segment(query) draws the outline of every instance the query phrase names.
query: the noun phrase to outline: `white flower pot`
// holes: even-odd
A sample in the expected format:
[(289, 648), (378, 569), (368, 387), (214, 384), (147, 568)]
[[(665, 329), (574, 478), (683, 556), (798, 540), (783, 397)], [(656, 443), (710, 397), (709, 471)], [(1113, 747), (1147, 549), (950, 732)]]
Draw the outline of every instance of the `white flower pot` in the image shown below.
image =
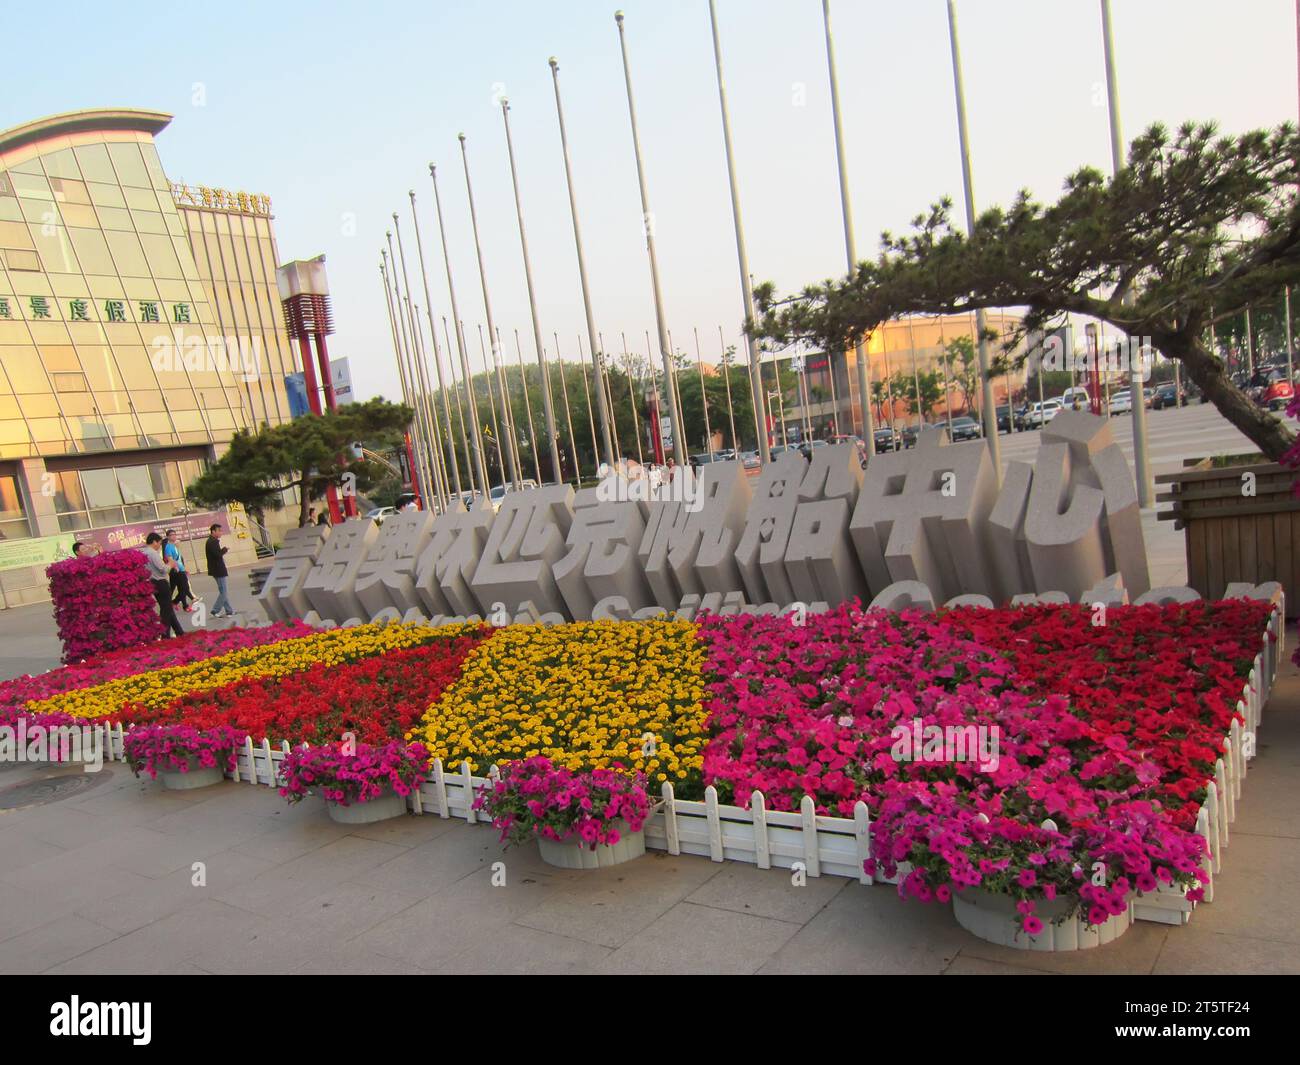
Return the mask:
[(338, 823), (347, 824), (368, 824), (400, 816), (407, 812), (406, 799), (389, 790), (370, 800), (345, 805), (326, 799), (326, 805), (330, 819)]
[(572, 869), (591, 869), (611, 867), (642, 856), (645, 852), (644, 828), (634, 832), (623, 830), (618, 844), (599, 844), (593, 849), (583, 844), (576, 835), (560, 842), (538, 837), (539, 850), (543, 861), (553, 866)]
[(1060, 919), (1068, 907), (1064, 900), (1038, 900), (1034, 913), (1043, 923), (1043, 931), (1037, 935), (1031, 935), (1022, 929), (1023, 916), (1015, 909), (1015, 901), (1010, 895), (969, 888), (952, 896), (953, 912), (958, 924), (977, 937), (1002, 946), (1031, 951), (1068, 951), (1086, 949), (1110, 943), (1127, 931), (1132, 922), (1132, 906), (1124, 914), (1112, 916), (1100, 926), (1088, 925), (1081, 915)]
[(198, 756), (191, 756), (187, 761), (187, 771), (171, 770), (160, 770), (158, 776), (164, 788), (168, 790), (190, 790), (210, 786), (220, 782), (224, 779), (223, 759), (219, 756), (217, 765), (206, 767), (200, 765)]

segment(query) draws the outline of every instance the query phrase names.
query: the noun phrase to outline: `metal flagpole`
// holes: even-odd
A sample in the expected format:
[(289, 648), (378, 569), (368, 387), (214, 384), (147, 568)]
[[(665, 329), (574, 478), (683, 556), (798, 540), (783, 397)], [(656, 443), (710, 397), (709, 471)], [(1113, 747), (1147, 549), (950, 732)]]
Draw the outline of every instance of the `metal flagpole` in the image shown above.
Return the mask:
[(624, 14), (619, 10), (615, 15), (620, 40), (631, 129), (636, 161), (643, 216), (643, 224), (650, 267), (658, 336), (665, 376), (670, 415), (673, 451), (678, 465), (684, 467), (687, 462), (680, 411), (672, 384), (672, 364), (654, 238), (653, 214), (650, 207), (635, 112), (629, 62), (624, 27)]
[(445, 438), (442, 432), (436, 403), (433, 398), (427, 372), (427, 356), (422, 331), (419, 326), (418, 304), (412, 303), (412, 314), (416, 325), (417, 350), (419, 361), (419, 374), (437, 446), (433, 449), (434, 473), (439, 492), (440, 509), (445, 511), (450, 493), (450, 483), (442, 448), (442, 444)]
[(483, 327), (479, 323), (478, 330), (481, 353), (484, 364), (487, 394), (493, 429), (493, 433), (499, 467), (502, 473), (502, 487), (506, 485), (505, 474), (505, 459), (503, 455), (504, 443), (501, 438), (495, 397), (493, 392), (492, 381), (493, 374), (483, 337)]
[[(953, 53), (953, 90), (957, 97), (957, 133), (962, 155), (962, 185), (966, 193), (966, 234), (975, 234), (975, 191), (971, 176), (971, 159), (970, 134), (966, 126), (966, 88), (962, 81), (962, 57), (957, 44), (957, 4), (952, 0), (948, 0), (948, 37)], [(975, 312), (976, 349), (978, 353), (980, 388), (980, 401), (983, 407), (984, 442), (988, 444), (988, 452), (998, 484), (1002, 485), (1002, 444), (997, 435), (997, 412), (993, 399), (993, 382), (988, 375), (988, 339), (984, 337), (985, 322), (983, 306)]]
[[(966, 108), (957, 32), (955, 0), (947, 0), (952, 64), (958, 123), (968, 236), (973, 236), (975, 225), (975, 211)], [(993, 385), (989, 375), (988, 343), (985, 335), (986, 325), (985, 310), (981, 308), (976, 311), (977, 348), (978, 364), (981, 382), (982, 416), (983, 429), (998, 485), (1002, 483), (1002, 466), (1000, 456), (1000, 440), (997, 432), (996, 411), (993, 396)]]
[(442, 365), (442, 355), (436, 334), (436, 329), (429, 292), (426, 267), (423, 252), (422, 243), (415, 203), (415, 191), (408, 190), (424, 292), (426, 297), (426, 311), (428, 318), (433, 346), (435, 370), (441, 396), (443, 411), (443, 420), (447, 427), (447, 439), (450, 456), (451, 471), (457, 498), (462, 498), (463, 490), (453, 433), (449, 398)]
[[(404, 403), (414, 411), (410, 399), (404, 366), (401, 358), (396, 321), (394, 317), (391, 296), (388, 285), (386, 258), (386, 252), (381, 251), (380, 271), (389, 318)], [(419, 498), (424, 502), (424, 487), (420, 482), (420, 475), (417, 469), (415, 450), (411, 445), (412, 429), (418, 441), (418, 429), (413, 418), (404, 435), (407, 448), (407, 456), (412, 483)]]
[[(851, 207), (848, 189), (845, 149), (831, 29), (829, 0), (823, 0), (823, 10), (833, 117), (848, 273), (851, 278), (858, 265), (854, 238)], [(874, 434), (870, 398), (869, 366), (867, 352), (859, 341), (855, 347), (855, 357), (862, 412), (862, 431), (866, 452), (869, 457), (875, 454)]]
[(473, 389), (473, 376), (471, 371), (458, 309), (436, 174), (436, 165), (430, 162), (429, 171), (434, 191), (437, 217), (446, 271), (452, 320), (458, 323), (456, 341), (469, 408), (473, 450), (473, 462), (484, 497), (488, 494), (490, 483), (487, 472), (480, 424)]
[[(543, 382), (542, 397), (545, 427), (548, 439), (548, 448), (556, 484), (561, 483), (558, 441), (550, 391), (546, 386), (547, 372), (527, 242), (509, 120), (509, 102), (503, 98), (501, 103), (512, 182), (515, 200), (522, 255), (537, 357)], [(532, 428), (531, 405), (529, 401), (528, 408), (530, 431), (536, 452), (536, 438)], [(535, 455), (539, 485), (544, 482), (540, 472), (540, 457)], [(526, 402), (528, 397), (525, 375), (524, 388)], [(522, 356), (520, 356), (521, 376), (523, 372)], [(516, 342), (518, 347), (518, 333), (516, 329)]]
[[(736, 169), (722, 67), (719, 34), (714, 0), (709, 3), (721, 117), (736, 240), (742, 295), (742, 307), (746, 322), (754, 318), (753, 296), (740, 207)], [(750, 386), (755, 398), (754, 413), (758, 450), (762, 463), (770, 461), (766, 429), (767, 420), (765, 399), (761, 385), (757, 340), (746, 332), (749, 363)], [(733, 447), (737, 447), (733, 420), (732, 430)]]
[[(598, 352), (596, 332), (587, 277), (585, 258), (581, 237), (566, 130), (558, 81), (558, 60), (552, 56), (548, 61), (552, 72), (553, 84), (574, 236), (587, 330), (594, 362), (604, 353)], [(604, 462), (612, 464), (614, 460), (608, 414), (605, 404), (603, 392), (598, 389), (598, 406)], [(599, 468), (601, 452), (596, 454), (596, 463)]]
[(484, 263), (477, 223), (477, 218), (468, 165), (465, 134), (461, 133), (458, 137), (461, 148), (473, 231), (489, 339), (492, 345), (492, 360), (503, 397), (504, 416), (506, 420), (506, 430), (510, 440), (498, 440), (498, 447), (504, 451), (510, 480), (516, 490), (521, 486), (515, 455), (515, 434), (508, 404), (508, 393), (501, 363), (497, 333), (492, 313)]
[(581, 484), (581, 475), (579, 467), (576, 443), (571, 417), (571, 412), (561, 346), (558, 339), (558, 333), (552, 333), (557, 350), (557, 361), (559, 362), (561, 390), (564, 403), (566, 423), (569, 438), (571, 463), (573, 468), (575, 486)]
[[(1133, 399), (1131, 415), (1133, 439), (1135, 476), (1139, 506), (1146, 509), (1155, 505), (1154, 485), (1150, 468), (1143, 382), (1145, 366), (1141, 354), (1136, 371), (1130, 362), (1130, 394)], [(1113, 170), (1116, 176), (1124, 168), (1126, 159), (1122, 138), (1111, 13), (1109, 0), (1101, 0), (1101, 6)], [(1132, 303), (1133, 295), (1131, 289), (1124, 294), (1123, 300), (1126, 307)]]
[(724, 372), (724, 379), (726, 387), (729, 426), (732, 439), (732, 449), (735, 453), (734, 457), (739, 458), (739, 449), (735, 426), (730, 383), (730, 360), (725, 342), (723, 327), (719, 325), (719, 335), (722, 354), (721, 359)]
[(627, 347), (625, 332), (621, 332), (624, 369), (628, 385), (629, 397), (633, 420), (634, 433), (636, 441), (638, 464), (643, 466), (644, 462), (637, 406), (637, 386), (639, 382), (635, 381), (630, 371), (631, 362)]
[(621, 466), (622, 456), (617, 423), (617, 418), (613, 392), (612, 369), (607, 366), (603, 338), (603, 334), (598, 333), (600, 359), (598, 365), (605, 402), (605, 406), (609, 413), (610, 427), (615, 459)]
[(445, 504), (446, 493), (439, 462), (440, 443), (436, 413), (433, 409), (424, 364), (423, 344), (411, 294), (398, 213), (393, 211), (392, 216), (397, 243), (399, 261), (402, 269), (402, 282), (411, 318), (411, 357), (414, 370), (413, 379), (418, 384), (426, 421), (430, 431), (430, 456), (435, 485), (437, 489), (440, 511)]
[(542, 476), (540, 462), (540, 450), (535, 430), (531, 402), (529, 395), (524, 362), (517, 327), (514, 331), (518, 363), (521, 374), (521, 383), (524, 395), (530, 443), (533, 449), (535, 470), (538, 484), (546, 483)]
[(671, 329), (668, 334), (669, 349), (672, 354), (670, 377), (671, 383), (672, 395), (678, 411), (682, 416), (681, 426), (682, 432), (683, 447), (689, 454), (689, 441), (686, 437), (686, 428), (679, 386), (677, 368), (678, 354), (672, 336)]
[[(462, 443), (466, 447), (467, 477), (470, 483), (471, 493), (475, 488), (475, 465), (472, 459), (469, 438), (466, 432), (466, 425), (461, 395), (462, 384), (457, 378), (453, 369), (451, 376)], [(442, 316), (441, 320), (444, 327), (444, 342), (449, 355), (449, 362), (452, 344), (446, 316)], [(468, 389), (468, 381), (464, 385)]]
[(693, 328), (694, 338), (697, 351), (697, 365), (699, 374), (706, 432), (706, 452), (711, 455), (713, 450), (711, 427), (707, 405), (707, 393), (697, 326)]
[(588, 416), (592, 439), (594, 462), (597, 468), (597, 474), (601, 465), (600, 452), (597, 442), (594, 413), (592, 408), (591, 391), (588, 384), (587, 373), (587, 368), (581, 334), (578, 334), (579, 362), (581, 370), (585, 397), (587, 402)]
[(403, 301), (409, 306), (409, 297), (402, 294), (397, 275), (398, 259), (393, 250), (391, 231), (387, 231), (388, 257), (394, 266), (391, 277), (396, 316), (398, 320), (403, 349), (407, 365), (407, 377), (411, 392), (412, 405), (416, 413), (418, 432), (419, 453), (424, 491), (423, 501), (428, 509), (438, 513), (440, 504), (437, 498), (437, 488), (431, 467), (432, 435), (427, 419), (427, 412), (420, 401), (418, 383), (414, 373), (413, 354), (413, 345), (408, 333), (409, 314), (403, 314)]

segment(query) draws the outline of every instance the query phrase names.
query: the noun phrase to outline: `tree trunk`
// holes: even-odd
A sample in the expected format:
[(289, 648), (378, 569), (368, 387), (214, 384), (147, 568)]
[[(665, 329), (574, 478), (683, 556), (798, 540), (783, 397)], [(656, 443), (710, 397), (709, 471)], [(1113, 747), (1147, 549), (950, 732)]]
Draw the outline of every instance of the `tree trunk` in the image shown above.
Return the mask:
[(1221, 363), (1199, 340), (1174, 335), (1163, 338), (1159, 348), (1162, 354), (1182, 362), (1191, 378), (1202, 391), (1205, 400), (1212, 403), (1224, 417), (1254, 443), (1269, 460), (1278, 461), (1293, 444), (1295, 437), (1279, 418), (1256, 404), (1228, 378)]
[(300, 504), (299, 527), (303, 527), (307, 525), (308, 521), (308, 513), (311, 501), (311, 495), (308, 480), (305, 478), (297, 483), (300, 490)]

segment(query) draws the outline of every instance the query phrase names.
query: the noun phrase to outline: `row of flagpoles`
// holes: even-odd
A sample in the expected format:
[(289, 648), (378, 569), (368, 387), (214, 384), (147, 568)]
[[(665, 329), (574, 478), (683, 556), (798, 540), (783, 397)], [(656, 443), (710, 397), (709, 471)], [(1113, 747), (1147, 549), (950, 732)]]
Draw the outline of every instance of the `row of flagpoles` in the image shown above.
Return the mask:
[[(418, 298), (413, 293), (398, 212), (381, 253), (380, 269), (404, 399), (415, 411), (407, 457), (424, 497), (437, 507), (472, 490), (486, 495), (491, 489), (486, 453), (464, 325), (459, 312), (435, 164), (428, 165), (450, 302), (451, 329), (443, 316), (443, 343), (439, 343), (414, 192), (408, 194), (427, 329), (422, 326)], [(624, 14), (614, 13), (618, 31), (650, 271), (661, 375), (651, 365), (646, 384), (652, 412), (667, 411), (672, 457), (681, 466), (687, 459), (674, 352), (668, 327), (656, 252), (651, 207), (637, 122)], [(479, 233), (466, 138), (458, 136), (488, 337), (478, 330), (501, 483), (520, 487), (527, 474), (522, 462), (499, 330), (495, 322)], [(550, 65), (584, 310), (593, 381), (589, 388), (586, 364), (580, 366), (584, 385), (595, 398), (587, 407), (596, 462), (615, 463), (617, 454), (612, 391), (604, 367), (604, 343), (595, 325), (561, 94), (558, 61), (552, 56)], [(546, 454), (555, 481), (564, 479), (545, 342), (538, 312), (511, 131), (509, 101), (500, 100), (529, 303), (534, 351), (541, 377), (543, 443), (539, 447), (517, 330), (516, 346), (536, 479), (542, 481), (541, 455)], [(719, 103), (733, 215), (743, 319), (752, 319), (754, 306), (714, 0), (709, 1)], [(829, 0), (822, 1), (847, 269), (851, 273), (857, 264)], [(967, 226), (972, 232), (976, 216), (955, 0), (946, 0)], [(1001, 463), (984, 311), (976, 317), (984, 438), (1000, 479)], [(868, 355), (860, 343), (855, 349), (855, 373), (849, 376), (850, 423), (855, 404), (860, 414), (855, 425), (868, 455), (875, 454)], [(745, 344), (757, 447), (762, 461), (769, 461), (769, 420), (757, 341), (747, 334)], [(1109, 0), (1101, 2), (1114, 168), (1123, 167)], [(1135, 461), (1140, 501), (1148, 506), (1151, 494), (1143, 403), (1133, 403)], [(574, 478), (579, 476), (567, 391), (561, 386)], [(737, 443), (727, 372), (728, 406), (733, 448)], [(632, 419), (639, 422), (635, 390), (629, 377)], [(457, 432), (469, 467), (462, 471), (455, 442)], [(658, 457), (660, 440), (657, 419), (650, 438)], [(704, 374), (696, 334), (697, 360), (703, 394)], [(438, 386), (435, 399), (429, 372), (430, 363)], [(564, 363), (556, 340), (562, 382)], [(452, 360), (453, 346), (459, 366), (459, 378)], [(636, 426), (639, 451), (642, 427)]]

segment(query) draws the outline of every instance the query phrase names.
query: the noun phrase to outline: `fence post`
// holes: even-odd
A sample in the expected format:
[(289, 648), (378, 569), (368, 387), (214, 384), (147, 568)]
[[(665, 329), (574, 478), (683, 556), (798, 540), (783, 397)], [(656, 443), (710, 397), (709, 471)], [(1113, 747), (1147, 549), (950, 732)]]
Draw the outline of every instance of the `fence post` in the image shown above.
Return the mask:
[(752, 818), (756, 853), (756, 864), (761, 869), (770, 869), (771, 866), (764, 797), (761, 791), (754, 790), (751, 797), (750, 810)]
[(874, 877), (867, 873), (865, 869), (865, 863), (870, 857), (870, 820), (868, 806), (860, 799), (854, 806), (855, 835), (859, 865), (859, 879), (861, 883), (870, 884), (874, 883)]
[(715, 862), (723, 862), (723, 849), (716, 788), (710, 784), (705, 790), (705, 809), (711, 860)]
[(665, 781), (662, 787), (662, 793), (664, 804), (665, 825), (668, 848), (668, 852), (672, 855), (677, 855), (681, 854), (676, 817), (674, 788), (671, 782)]
[(804, 795), (801, 801), (800, 808), (802, 819), (802, 832), (806, 869), (809, 876), (820, 877), (820, 868), (819, 845), (816, 823), (816, 810), (814, 801), (810, 796)]

